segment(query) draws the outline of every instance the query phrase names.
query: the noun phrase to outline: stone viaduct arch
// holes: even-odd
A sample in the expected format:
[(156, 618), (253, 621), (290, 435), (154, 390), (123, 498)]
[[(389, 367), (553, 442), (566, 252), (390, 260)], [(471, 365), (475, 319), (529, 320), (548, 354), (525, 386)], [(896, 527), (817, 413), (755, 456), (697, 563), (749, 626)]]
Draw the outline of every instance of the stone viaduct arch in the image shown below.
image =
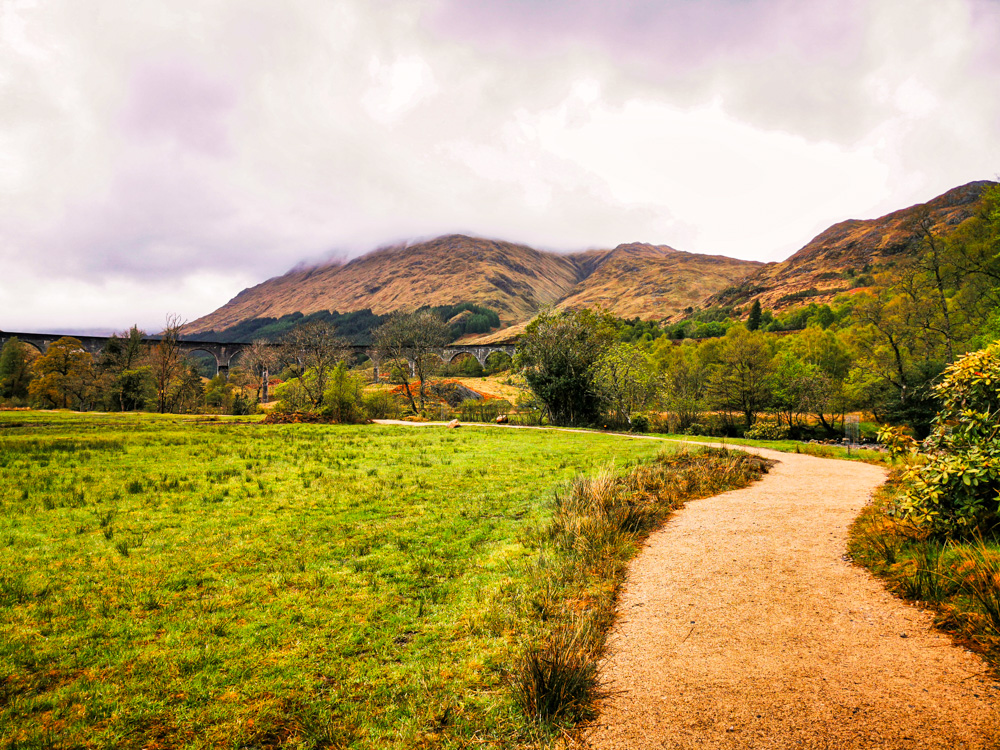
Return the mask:
[[(485, 368), (487, 359), (493, 352), (502, 352), (513, 358), (516, 352), (516, 344), (512, 342), (499, 342), (495, 344), (473, 345), (453, 345), (440, 349), (436, 349), (432, 351), (446, 364), (450, 364), (461, 354), (470, 354), (475, 357), (481, 366)], [(355, 351), (365, 354), (371, 358), (374, 366), (373, 373), (373, 379), (377, 381), (379, 377), (379, 369), (381, 362), (376, 353), (371, 347), (363, 346), (354, 346)], [(414, 370), (414, 364), (412, 360), (408, 360), (412, 374)]]

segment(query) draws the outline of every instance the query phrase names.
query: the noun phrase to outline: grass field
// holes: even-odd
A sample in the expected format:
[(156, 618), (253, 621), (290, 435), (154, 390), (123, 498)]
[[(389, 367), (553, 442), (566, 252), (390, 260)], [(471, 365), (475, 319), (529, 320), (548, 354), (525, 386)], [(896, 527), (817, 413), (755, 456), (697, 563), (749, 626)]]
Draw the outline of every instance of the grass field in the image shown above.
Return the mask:
[(504, 687), (505, 671), (538, 616), (531, 574), (541, 529), (552, 512), (554, 491), (614, 461), (616, 472), (665, 450), (665, 443), (604, 435), (522, 430), (260, 425), (252, 419), (22, 412), (0, 412), (0, 745), (10, 747), (507, 747), (525, 740), (524, 725)]

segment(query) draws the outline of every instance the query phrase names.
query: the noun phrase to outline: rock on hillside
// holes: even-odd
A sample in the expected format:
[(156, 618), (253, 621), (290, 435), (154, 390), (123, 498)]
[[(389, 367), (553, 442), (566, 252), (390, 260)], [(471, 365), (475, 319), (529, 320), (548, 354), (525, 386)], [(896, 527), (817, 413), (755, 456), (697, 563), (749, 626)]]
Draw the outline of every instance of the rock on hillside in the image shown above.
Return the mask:
[(768, 264), (745, 278), (741, 282), (710, 297), (706, 305), (747, 304), (758, 298), (764, 308), (782, 309), (809, 301), (828, 301), (838, 294), (860, 286), (866, 271), (918, 250), (922, 241), (920, 220), (929, 216), (934, 234), (945, 236), (974, 214), (983, 191), (995, 182), (977, 181), (953, 189), (928, 202), (897, 211), (873, 220), (846, 220), (830, 227), (785, 261)]

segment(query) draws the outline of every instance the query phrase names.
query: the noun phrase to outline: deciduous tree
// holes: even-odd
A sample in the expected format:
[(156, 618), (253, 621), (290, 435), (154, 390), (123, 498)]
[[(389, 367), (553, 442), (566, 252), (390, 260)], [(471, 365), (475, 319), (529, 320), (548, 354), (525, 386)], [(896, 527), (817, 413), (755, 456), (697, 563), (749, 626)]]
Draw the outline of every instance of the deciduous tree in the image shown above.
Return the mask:
[(320, 407), (327, 387), (330, 374), (339, 363), (347, 358), (349, 351), (347, 341), (337, 335), (335, 327), (331, 323), (315, 320), (294, 328), (282, 338), (280, 355), (285, 364), (292, 372), (312, 408)]
[(614, 344), (617, 337), (613, 318), (607, 314), (600, 314), (587, 309), (571, 311), (543, 311), (527, 327), (521, 342), (515, 364), (523, 370), (529, 386), (546, 408), (553, 424), (586, 424), (595, 422), (600, 416), (601, 399), (594, 381), (596, 364), (604, 353)]
[(112, 410), (129, 411), (141, 409), (152, 396), (154, 390), (152, 372), (149, 363), (148, 349), (145, 343), (146, 334), (135, 325), (129, 331), (121, 334), (111, 334), (98, 360), (98, 367), (102, 371), (101, 386), (106, 407)]
[(42, 404), (64, 408), (79, 408), (87, 406), (94, 379), (92, 357), (83, 349), (80, 340), (70, 337), (62, 337), (49, 345), (45, 353), (36, 360), (33, 366), (35, 377), (29, 385), (29, 395)]
[[(392, 380), (403, 387), (414, 411), (423, 410), (425, 403), (425, 386), (439, 361), (438, 354), (452, 339), (451, 328), (431, 311), (423, 310), (411, 313), (396, 312), (374, 332), (374, 340), (379, 359), (389, 365)], [(416, 399), (411, 388), (411, 382), (415, 379), (418, 385)]]
[(719, 353), (719, 363), (714, 366), (708, 385), (709, 397), (714, 406), (727, 413), (738, 413), (742, 415), (747, 429), (752, 426), (758, 415), (770, 403), (772, 388), (772, 353), (764, 334), (759, 331), (749, 332), (741, 325), (735, 325), (728, 330)]
[(31, 368), (28, 347), (15, 337), (8, 340), (0, 353), (0, 398), (7, 399), (22, 399), (28, 396), (28, 387), (31, 377)]
[(612, 420), (619, 425), (631, 424), (631, 418), (634, 413), (648, 406), (655, 395), (659, 384), (659, 379), (646, 351), (635, 344), (627, 343), (618, 343), (605, 350), (597, 360), (594, 367), (594, 380), (597, 391), (608, 409)]
[(166, 320), (166, 324), (158, 340), (152, 347), (150, 355), (151, 370), (156, 393), (158, 411), (163, 414), (171, 409), (171, 391), (176, 379), (185, 372), (185, 360), (180, 349), (180, 332), (183, 322), (178, 315), (169, 315)]

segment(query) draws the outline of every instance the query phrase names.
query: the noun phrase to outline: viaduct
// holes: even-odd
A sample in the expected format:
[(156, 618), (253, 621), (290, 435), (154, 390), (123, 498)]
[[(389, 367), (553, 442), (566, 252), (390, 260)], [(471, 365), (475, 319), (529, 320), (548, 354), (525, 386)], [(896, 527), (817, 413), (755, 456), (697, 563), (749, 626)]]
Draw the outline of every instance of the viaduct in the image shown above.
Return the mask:
[[(185, 353), (204, 352), (215, 357), (217, 373), (227, 378), (230, 367), (251, 344), (247, 342), (219, 342), (186, 340), (182, 338), (179, 342), (180, 350)], [(445, 364), (449, 364), (461, 356), (470, 355), (476, 358), (480, 365), (485, 367), (486, 360), (493, 352), (502, 352), (513, 358), (516, 351), (516, 342), (498, 342), (492, 344), (470, 345), (455, 344), (436, 351)], [(0, 349), (9, 340), (16, 337), (20, 342), (30, 345), (43, 354), (54, 341), (63, 338), (63, 334), (0, 331)], [(98, 336), (72, 335), (86, 352), (96, 356), (103, 350), (110, 337)], [(355, 355), (363, 354), (371, 358), (374, 364), (374, 378), (378, 378), (379, 359), (377, 353), (371, 345), (350, 345)], [(143, 339), (148, 343), (156, 343), (160, 338), (153, 336)]]

